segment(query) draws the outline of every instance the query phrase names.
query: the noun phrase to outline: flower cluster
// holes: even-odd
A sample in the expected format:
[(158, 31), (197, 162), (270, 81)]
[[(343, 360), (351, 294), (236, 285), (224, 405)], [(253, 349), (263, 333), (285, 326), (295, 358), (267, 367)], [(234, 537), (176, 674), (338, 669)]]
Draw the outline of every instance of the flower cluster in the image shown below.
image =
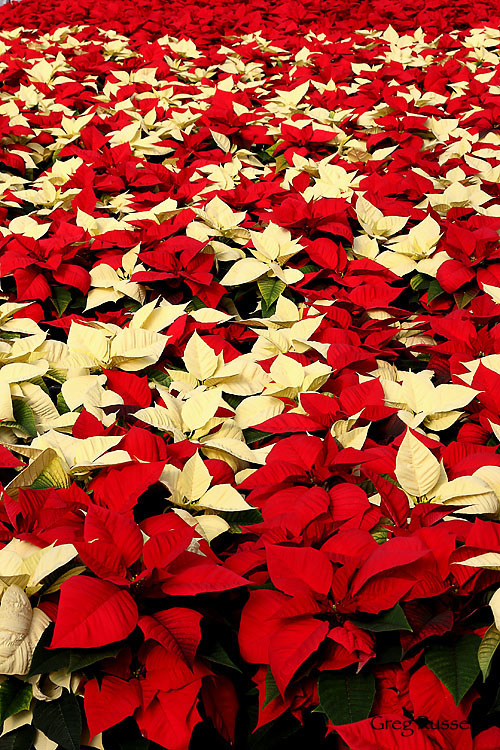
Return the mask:
[(420, 750), (495, 750), (500, 746), (497, 648), (500, 643), (500, 140), (500, 22), (493, 3), (339, 3), (217, 2), (201, 8), (187, 2), (54, 3), (25, 0), (0, 12), (0, 712), (1, 746), (25, 750), (95, 748), (193, 750), (207, 742), (263, 750), (290, 732), (353, 750), (406, 746)]

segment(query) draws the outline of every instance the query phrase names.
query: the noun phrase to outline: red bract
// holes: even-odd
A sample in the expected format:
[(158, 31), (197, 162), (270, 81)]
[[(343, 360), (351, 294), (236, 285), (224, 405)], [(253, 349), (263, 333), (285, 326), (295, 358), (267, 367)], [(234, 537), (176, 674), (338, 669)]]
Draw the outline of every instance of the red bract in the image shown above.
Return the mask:
[(90, 648), (104, 645), (126, 638), (135, 627), (138, 619), (138, 613), (136, 605), (129, 593), (111, 583), (88, 577), (82, 578), (74, 577), (64, 583), (61, 589), (61, 597), (58, 609), (57, 623), (52, 644), (53, 648), (71, 647), (76, 648)]
[(0, 10), (1, 87), (0, 324), (0, 529), (2, 734), (10, 748), (46, 744), (119, 750), (149, 742), (170, 750), (191, 750), (218, 744), (279, 746), (289, 730), (294, 744), (357, 750), (398, 747), (496, 750), (500, 742), (494, 723), (497, 709), (500, 560), (500, 273), (499, 22), (495, 3), (389, 2), (214, 2), (199, 8), (190, 0), (55, 4), (50, 0), (23, 0)]

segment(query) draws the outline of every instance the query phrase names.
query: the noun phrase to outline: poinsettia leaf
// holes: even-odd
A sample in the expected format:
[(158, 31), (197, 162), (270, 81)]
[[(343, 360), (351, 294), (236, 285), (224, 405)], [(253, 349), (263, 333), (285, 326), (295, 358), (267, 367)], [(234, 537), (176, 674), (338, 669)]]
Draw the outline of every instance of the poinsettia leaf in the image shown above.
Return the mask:
[(201, 653), (200, 656), (209, 661), (227, 667), (240, 673), (243, 671), (236, 665), (220, 642), (215, 642), (208, 652)]
[(66, 402), (61, 392), (60, 391), (57, 395), (56, 402), (56, 407), (60, 415), (62, 415), (71, 411)]
[(477, 288), (476, 290), (472, 289), (473, 290), (468, 290), (462, 293), (457, 291), (454, 295), (457, 307), (461, 309), (465, 308), (478, 294)]
[(218, 514), (230, 524), (232, 530), (236, 530), (241, 529), (242, 526), (247, 526), (263, 522), (262, 521), (262, 513), (258, 508), (247, 511), (238, 511), (228, 512), (223, 511)]
[(273, 750), (288, 745), (287, 741), (290, 740), (290, 746), (294, 746), (293, 735), (295, 735), (299, 729), (299, 722), (288, 714), (283, 717), (281, 717), (260, 727), (250, 735), (248, 742), (248, 750)]
[(273, 676), (269, 666), (266, 673), (265, 688), (265, 699), (263, 705), (264, 709), (267, 705), (280, 696), (280, 693)]
[(420, 288), (425, 285), (428, 280), (429, 279), (418, 272), (411, 277), (410, 281), (410, 285), (412, 289), (416, 291)]
[(120, 750), (149, 750), (153, 748), (156, 750), (159, 746), (155, 743), (154, 744), (150, 741), (142, 737), (122, 737), (116, 746)]
[(480, 666), (478, 660), (478, 650), (481, 638), (473, 634), (467, 634), (452, 644), (437, 643), (430, 647), (426, 654), (425, 660), (427, 665), (450, 692), (457, 706), (476, 680), (480, 672)]
[(164, 387), (168, 388), (172, 381), (172, 378), (166, 373), (158, 369), (152, 368), (148, 370), (147, 374), (149, 382), (155, 382)]
[(22, 682), (15, 679), (9, 678), (0, 684), (0, 725), (9, 717), (16, 714), (21, 711), (29, 709), (32, 698), (32, 688), (31, 684)]
[(19, 398), (12, 398), (12, 404), (15, 421), (22, 429), (28, 435), (33, 438), (37, 436), (37, 432), (33, 412), (26, 402)]
[(317, 264), (313, 263), (308, 263), (300, 267), (300, 269), (303, 274), (312, 273), (316, 273), (322, 270)]
[(69, 666), (70, 654), (70, 649), (55, 650), (47, 648), (52, 638), (54, 627), (52, 622), (47, 629), (43, 633), (34, 650), (30, 668), (27, 676), (30, 677), (40, 674), (46, 674), (64, 669)]
[(369, 716), (375, 696), (375, 680), (371, 673), (363, 673), (355, 674), (344, 672), (326, 671), (321, 673), (318, 682), (318, 691), (320, 703), (331, 722), (335, 725), (351, 724), (365, 719)]
[(45, 489), (53, 487), (59, 489), (69, 488), (71, 481), (70, 476), (63, 468), (61, 460), (57, 455), (50, 462), (42, 471), (31, 485), (31, 489)]
[(443, 289), (437, 280), (438, 279), (433, 279), (429, 285), (427, 292), (427, 304), (429, 304), (435, 299), (444, 293)]
[(262, 440), (266, 438), (273, 437), (272, 433), (263, 432), (259, 430), (252, 428), (248, 428), (244, 430), (245, 441), (248, 445), (258, 441)]
[(279, 297), (286, 288), (286, 284), (279, 279), (265, 276), (258, 280), (258, 287), (267, 308), (270, 307)]
[(275, 161), (276, 169), (275, 167), (275, 172), (277, 173), (285, 169), (290, 166), (285, 157), (283, 154), (279, 154), (281, 155), (278, 155)]
[(55, 308), (57, 312), (59, 318), (63, 316), (68, 306), (71, 302), (72, 298), (71, 292), (66, 288), (62, 286), (57, 286), (52, 289), (53, 295), (52, 293), (51, 301)]
[(352, 621), (361, 628), (373, 632), (379, 632), (399, 630), (413, 631), (401, 606), (398, 604), (391, 609), (374, 619), (364, 621), (357, 619)]
[(500, 632), (493, 624), (485, 633), (481, 641), (478, 651), (478, 661), (483, 677), (483, 681), (486, 680), (490, 672), (492, 659), (500, 643)]
[(69, 663), (66, 672), (71, 673), (81, 671), (90, 666), (105, 659), (111, 658), (115, 658), (122, 648), (121, 644), (98, 649), (69, 649)]
[(77, 697), (64, 689), (60, 698), (51, 702), (36, 701), (33, 711), (33, 725), (40, 730), (49, 738), (66, 750), (80, 750), (82, 727), (82, 719), (80, 705)]
[(0, 737), (0, 750), (32, 750), (35, 728), (29, 725), (25, 725)]

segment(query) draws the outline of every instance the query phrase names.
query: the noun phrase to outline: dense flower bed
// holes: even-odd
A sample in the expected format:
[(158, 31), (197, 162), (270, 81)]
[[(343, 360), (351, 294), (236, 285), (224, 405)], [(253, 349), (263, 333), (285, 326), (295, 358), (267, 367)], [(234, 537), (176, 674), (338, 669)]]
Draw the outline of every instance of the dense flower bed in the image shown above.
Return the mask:
[(187, 2), (44, 3), (26, 0), (0, 11), (0, 460), (3, 502), (0, 506), (0, 750), (75, 750), (80, 747), (128, 750), (227, 748), (262, 750), (302, 744), (333, 749), (496, 750), (500, 747), (498, 678), (500, 631), (500, 183), (500, 26), (494, 3), (310, 3), (232, 2), (197, 7)]

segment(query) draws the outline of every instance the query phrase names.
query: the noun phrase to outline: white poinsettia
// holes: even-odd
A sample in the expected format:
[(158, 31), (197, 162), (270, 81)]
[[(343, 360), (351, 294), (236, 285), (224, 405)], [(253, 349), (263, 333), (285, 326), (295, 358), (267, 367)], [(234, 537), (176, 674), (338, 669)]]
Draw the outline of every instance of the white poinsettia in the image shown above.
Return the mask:
[(50, 618), (39, 608), (32, 608), (28, 597), (24, 591), (18, 585), (11, 585), (4, 591), (0, 604), (0, 674), (9, 675), (25, 675), (29, 670), (34, 650), (43, 633), (50, 623)]
[(42, 581), (49, 575), (65, 565), (77, 556), (77, 550), (72, 544), (52, 545), (42, 548), (37, 547), (28, 542), (14, 538), (0, 550), (0, 585), (15, 584), (23, 588), (29, 597), (34, 594), (42, 587)]
[(95, 469), (130, 462), (131, 458), (126, 450), (112, 450), (122, 438), (110, 436), (95, 436), (82, 439), (53, 430), (49, 430), (33, 440), (30, 446), (1, 442), (10, 450), (30, 459), (30, 463), (7, 485), (6, 490), (10, 497), (16, 500), (19, 488), (30, 487), (38, 476), (43, 472), (48, 472), (54, 487), (69, 487), (71, 475), (82, 478)]
[(384, 390), (385, 404), (399, 409), (398, 416), (405, 424), (415, 428), (422, 424), (429, 429), (436, 431), (445, 430), (457, 421), (463, 413), (461, 409), (466, 406), (478, 395), (479, 391), (464, 385), (448, 384), (442, 384), (435, 387), (431, 381), (435, 373), (431, 370), (425, 370), (418, 373), (406, 372), (399, 372), (393, 376), (394, 380), (381, 376), (381, 383)]
[(360, 412), (346, 419), (335, 421), (330, 431), (332, 435), (340, 444), (344, 448), (350, 447), (358, 450), (362, 449), (366, 439), (370, 425), (354, 427), (361, 413)]
[(237, 426), (242, 430), (261, 424), (269, 419), (282, 413), (285, 406), (282, 400), (272, 396), (256, 395), (246, 398), (236, 407), (234, 421)]
[(433, 265), (429, 258), (433, 254), (440, 236), (440, 225), (430, 216), (428, 216), (411, 229), (408, 234), (399, 236), (387, 242), (387, 249), (376, 256), (376, 261), (388, 268), (396, 274), (402, 276), (414, 270), (421, 271), (432, 275)]
[[(48, 355), (56, 357), (55, 365), (62, 368), (79, 367), (94, 367), (115, 368), (130, 372), (134, 372), (156, 363), (163, 353), (168, 337), (153, 331), (135, 327), (121, 328), (113, 324), (107, 324), (93, 321), (88, 325), (72, 322), (68, 336), (67, 347), (48, 347), (44, 344), (40, 350)], [(61, 348), (60, 357), (56, 356)]]
[(133, 230), (133, 225), (128, 223), (124, 220), (120, 220), (110, 216), (98, 217), (91, 215), (78, 208), (77, 213), (76, 224), (87, 231), (91, 237), (98, 236), (111, 231), (128, 230)]
[(253, 395), (261, 392), (271, 378), (255, 360), (253, 354), (243, 354), (229, 362), (225, 363), (222, 353), (216, 355), (214, 351), (195, 331), (185, 347), (183, 359), (186, 368), (186, 372), (179, 370), (167, 370), (172, 380), (170, 389), (188, 395), (201, 384), (207, 389), (218, 388), (225, 393), (244, 396)]
[(68, 371), (68, 376), (61, 388), (62, 397), (70, 410), (69, 414), (74, 414), (76, 419), (78, 415), (76, 410), (83, 406), (86, 411), (96, 417), (106, 427), (113, 423), (116, 418), (115, 413), (124, 402), (122, 397), (113, 391), (103, 387), (106, 382), (107, 378), (104, 374), (96, 375), (90, 374), (88, 369), (82, 368), (82, 374), (75, 374), (81, 371)]
[[(185, 464), (182, 470), (170, 464), (166, 465), (159, 479), (169, 490), (171, 494), (169, 500), (180, 507), (190, 507), (220, 511), (243, 511), (253, 508), (244, 499), (240, 493), (229, 484), (217, 484), (210, 488), (212, 478), (205, 464), (197, 451)], [(250, 452), (243, 442), (242, 449), (246, 448)]]
[(187, 236), (205, 242), (210, 239), (216, 237), (225, 237), (233, 240), (239, 244), (243, 244), (249, 239), (249, 231), (239, 226), (246, 218), (246, 212), (233, 212), (231, 208), (217, 196), (205, 205), (203, 209), (197, 208), (193, 208), (197, 218), (186, 227), (186, 232)]
[(0, 367), (0, 419), (15, 421), (13, 409), (12, 398), (16, 397), (23, 400), (27, 398), (33, 405), (38, 407), (37, 411), (41, 416), (45, 410), (47, 418), (57, 418), (59, 415), (48, 395), (38, 386), (28, 381), (39, 378), (48, 371), (48, 363), (42, 359), (36, 364), (20, 363), (9, 363)]
[(86, 311), (92, 309), (108, 302), (115, 302), (124, 297), (128, 297), (137, 301), (142, 305), (145, 299), (146, 290), (142, 285), (131, 281), (132, 274), (145, 270), (144, 266), (137, 264), (140, 246), (137, 246), (123, 255), (121, 268), (116, 270), (104, 262), (91, 269), (90, 273), (91, 283), (91, 288), (88, 293)]
[(142, 329), (157, 333), (166, 328), (185, 313), (188, 303), (183, 303), (176, 305), (171, 304), (166, 299), (162, 299), (158, 305), (156, 299), (144, 305), (138, 310), (134, 314), (130, 323), (129, 327), (133, 329)]
[(45, 450), (50, 448), (60, 457), (64, 472), (77, 475), (86, 474), (93, 469), (129, 462), (131, 458), (127, 451), (112, 449), (122, 440), (121, 436), (97, 436), (80, 439), (70, 435), (50, 430), (33, 440), (30, 447), (31, 455), (39, 455)]
[[(44, 337), (46, 335), (35, 321), (30, 318), (21, 317), (13, 318), (14, 314), (18, 313), (31, 303), (26, 302), (24, 303), (6, 302), (0, 305), (0, 331), (9, 334), (13, 333), (30, 336), (40, 336)], [(10, 342), (14, 345), (17, 341), (21, 341), (23, 339), (15, 339)]]
[(395, 234), (403, 229), (407, 222), (409, 217), (395, 216), (385, 216), (382, 211), (369, 202), (364, 196), (358, 196), (355, 207), (357, 217), (361, 226), (368, 236), (375, 239), (383, 240)]
[(217, 411), (221, 406), (227, 411), (233, 411), (222, 399), (222, 392), (220, 388), (207, 389), (204, 385), (194, 389), (186, 396), (180, 395), (176, 397), (161, 385), (156, 385), (158, 391), (165, 406), (157, 405), (135, 411), (135, 417), (141, 421), (169, 433), (175, 442), (183, 441), (187, 437), (192, 440), (197, 440), (206, 435), (213, 429), (227, 420), (227, 416), (221, 417), (214, 417)]
[(473, 515), (484, 514), (497, 517), (500, 509), (500, 467), (482, 467), (472, 475), (459, 477), (449, 481), (442, 463), (440, 464), (431, 451), (409, 428), (408, 428), (397, 452), (395, 473), (398, 483), (407, 494), (412, 502), (424, 500), (449, 506), (461, 514)]
[(329, 379), (333, 369), (328, 365), (317, 361), (304, 366), (291, 357), (280, 353), (275, 359), (270, 369), (271, 382), (264, 390), (264, 395), (296, 399), (299, 393), (318, 390)]
[(263, 232), (250, 231), (253, 247), (248, 248), (254, 257), (237, 260), (223, 278), (220, 283), (227, 286), (235, 286), (257, 280), (264, 276), (275, 277), (287, 285), (296, 283), (303, 278), (303, 273), (297, 269), (282, 267), (291, 257), (303, 249), (298, 240), (292, 240), (290, 231), (270, 222)]
[(265, 360), (281, 353), (293, 352), (304, 353), (313, 348), (325, 357), (330, 345), (312, 340), (312, 337), (321, 324), (324, 315), (317, 315), (299, 319), (300, 313), (297, 307), (288, 300), (286, 305), (279, 304), (285, 299), (281, 296), (278, 300), (276, 311), (277, 315), (298, 315), (295, 322), (286, 321), (277, 323), (276, 315), (262, 321), (266, 326), (266, 330), (254, 329), (258, 337), (252, 348), (252, 354), (259, 360)]
[(318, 174), (313, 184), (306, 189), (303, 194), (305, 200), (309, 201), (324, 198), (329, 198), (333, 199), (342, 197), (350, 199), (353, 195), (361, 180), (361, 176), (357, 176), (357, 170), (353, 171), (348, 171), (338, 164), (331, 164), (323, 162), (318, 164)]

